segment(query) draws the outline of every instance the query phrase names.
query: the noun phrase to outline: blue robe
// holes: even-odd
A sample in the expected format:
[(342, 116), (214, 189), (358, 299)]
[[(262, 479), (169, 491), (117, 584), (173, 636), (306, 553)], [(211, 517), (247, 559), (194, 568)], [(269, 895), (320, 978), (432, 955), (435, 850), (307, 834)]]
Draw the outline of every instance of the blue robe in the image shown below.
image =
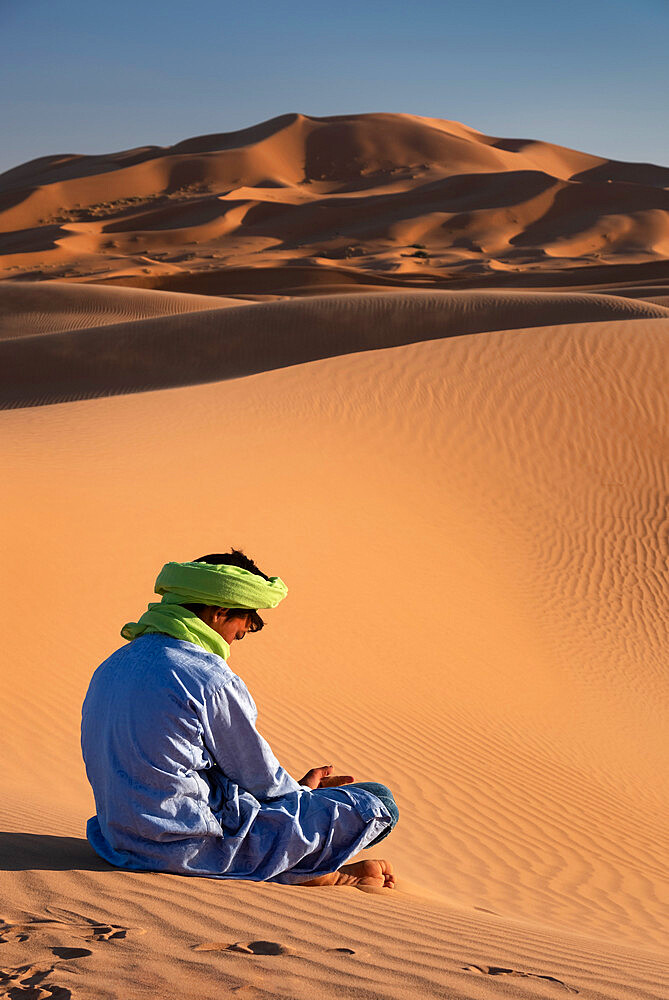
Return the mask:
[(82, 710), (82, 749), (88, 777), (94, 792), (97, 815), (88, 820), (87, 837), (98, 854), (112, 864), (124, 868), (216, 877), (297, 883), (337, 869), (392, 824), (390, 813), (376, 796), (363, 789), (342, 787), (311, 790), (301, 785), (285, 771), (256, 727), (257, 709), (246, 686), (222, 658), (191, 643), (160, 634), (147, 634), (116, 650), (93, 674)]

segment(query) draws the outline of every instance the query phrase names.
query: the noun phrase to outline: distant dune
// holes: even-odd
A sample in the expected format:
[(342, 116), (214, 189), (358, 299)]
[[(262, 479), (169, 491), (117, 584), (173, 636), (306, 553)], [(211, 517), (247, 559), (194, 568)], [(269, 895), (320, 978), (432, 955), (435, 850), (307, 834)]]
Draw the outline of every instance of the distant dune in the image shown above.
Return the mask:
[[(178, 280), (192, 273), (233, 267), (255, 269), (258, 293), (264, 291), (258, 268), (298, 267), (335, 274), (340, 270), (394, 284), (448, 285), (458, 280), (476, 284), (500, 278), (520, 286), (526, 278), (552, 283), (555, 274), (578, 267), (568, 283), (587, 282), (590, 267), (606, 282), (609, 266), (651, 265), (650, 276), (669, 282), (669, 167), (613, 161), (543, 142), (491, 137), (455, 122), (409, 115), (373, 114), (321, 118), (289, 114), (237, 132), (198, 137), (165, 148), (152, 146), (100, 156), (70, 155), (46, 156), (0, 175), (0, 249), (3, 272), (7, 277), (112, 279), (130, 284), (150, 278), (152, 286), (188, 290)], [(281, 275), (265, 275), (275, 291), (282, 285)]]

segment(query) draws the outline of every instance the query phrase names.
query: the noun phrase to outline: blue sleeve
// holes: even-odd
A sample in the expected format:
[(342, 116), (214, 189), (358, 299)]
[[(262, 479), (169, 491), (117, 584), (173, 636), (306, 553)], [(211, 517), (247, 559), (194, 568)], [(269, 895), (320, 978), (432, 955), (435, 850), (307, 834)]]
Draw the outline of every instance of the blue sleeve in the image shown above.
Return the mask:
[(304, 790), (285, 770), (275, 756), (267, 742), (256, 729), (257, 709), (245, 684), (240, 678), (233, 676), (225, 685), (215, 690), (208, 699), (207, 710), (209, 735), (211, 744), (208, 748), (213, 758), (227, 778), (260, 800), (277, 798), (290, 792)]

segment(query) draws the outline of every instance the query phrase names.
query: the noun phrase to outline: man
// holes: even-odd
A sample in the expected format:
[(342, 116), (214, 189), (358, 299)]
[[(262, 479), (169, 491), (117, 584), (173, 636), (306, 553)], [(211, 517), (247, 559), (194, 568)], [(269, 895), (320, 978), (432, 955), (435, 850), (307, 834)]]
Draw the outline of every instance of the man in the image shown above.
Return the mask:
[(396, 824), (399, 812), (389, 789), (376, 783), (354, 783), (352, 776), (333, 776), (331, 765), (311, 769), (298, 783), (283, 768), (256, 727), (257, 709), (245, 684), (227, 665), (231, 643), (264, 626), (257, 609), (273, 608), (288, 594), (279, 577), (268, 577), (244, 553), (234, 549), (228, 554), (210, 554), (190, 563), (166, 563), (156, 581), (155, 590), (163, 599), (150, 605), (137, 623), (127, 623), (120, 634), (129, 641), (98, 667), (91, 680), (82, 711), (82, 750), (98, 813), (87, 822), (87, 836), (98, 855), (121, 868), (310, 885), (351, 884), (394, 888), (392, 866), (382, 859), (345, 864), (358, 851), (382, 840)]

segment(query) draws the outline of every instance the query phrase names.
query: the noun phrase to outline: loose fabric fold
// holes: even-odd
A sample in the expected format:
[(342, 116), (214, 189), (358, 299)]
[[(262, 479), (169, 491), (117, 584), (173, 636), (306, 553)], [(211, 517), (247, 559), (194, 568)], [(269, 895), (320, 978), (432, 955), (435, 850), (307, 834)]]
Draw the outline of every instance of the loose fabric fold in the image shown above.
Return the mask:
[(268, 581), (257, 574), (236, 566), (195, 562), (169, 562), (161, 570), (156, 581), (155, 592), (163, 596), (163, 601), (167, 603), (202, 603), (221, 607), (253, 610), (275, 608), (287, 594), (287, 587), (279, 577), (271, 577)]
[(227, 660), (230, 654), (230, 645), (192, 611), (179, 605), (156, 602), (148, 605), (148, 609), (136, 623), (126, 623), (121, 631), (122, 637), (130, 641), (144, 634), (159, 633), (194, 644)]
[(194, 603), (226, 608), (238, 608), (248, 610), (274, 608), (287, 594), (287, 587), (279, 577), (272, 577), (267, 580), (256, 574), (236, 566), (195, 562), (169, 562), (162, 568), (156, 581), (155, 592), (163, 597), (161, 602), (151, 603), (138, 622), (125, 623), (121, 631), (122, 637), (130, 641), (143, 634), (160, 633), (193, 643), (228, 660), (230, 653), (229, 644), (194, 613), (181, 605)]

